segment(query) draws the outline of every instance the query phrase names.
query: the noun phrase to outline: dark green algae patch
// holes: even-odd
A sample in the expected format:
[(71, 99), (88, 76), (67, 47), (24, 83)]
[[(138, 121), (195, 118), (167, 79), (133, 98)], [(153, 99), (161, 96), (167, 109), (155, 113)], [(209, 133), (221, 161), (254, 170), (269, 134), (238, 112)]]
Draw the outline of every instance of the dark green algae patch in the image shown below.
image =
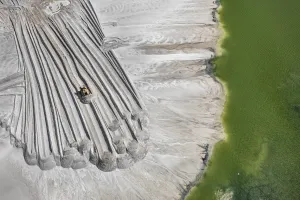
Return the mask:
[(233, 200), (300, 200), (300, 0), (221, 0), (220, 20), (228, 36), (222, 41), (223, 54), (215, 60), (215, 74), (222, 82), (226, 88), (226, 102), (222, 118), (226, 134), (226, 139), (215, 146), (209, 165), (201, 181), (190, 193), (186, 200), (209, 200), (220, 199), (221, 193), (231, 194)]

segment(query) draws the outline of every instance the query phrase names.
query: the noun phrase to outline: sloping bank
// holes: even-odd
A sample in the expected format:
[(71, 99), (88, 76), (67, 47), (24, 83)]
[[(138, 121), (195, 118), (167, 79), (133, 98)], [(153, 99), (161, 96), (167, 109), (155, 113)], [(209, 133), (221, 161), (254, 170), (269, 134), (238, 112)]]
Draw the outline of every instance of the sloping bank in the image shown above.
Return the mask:
[(226, 87), (227, 99), (223, 115), (223, 122), (227, 136), (226, 140), (217, 144), (204, 177), (201, 181), (190, 193), (187, 200), (206, 200), (219, 199), (256, 200), (260, 199), (281, 200), (294, 200), (300, 198), (300, 70), (300, 25), (298, 21), (300, 17), (300, 1), (294, 0), (221, 0), (222, 10), (220, 14), (221, 21), (227, 34), (226, 38), (222, 42), (223, 54), (215, 60), (216, 68), (216, 74)]

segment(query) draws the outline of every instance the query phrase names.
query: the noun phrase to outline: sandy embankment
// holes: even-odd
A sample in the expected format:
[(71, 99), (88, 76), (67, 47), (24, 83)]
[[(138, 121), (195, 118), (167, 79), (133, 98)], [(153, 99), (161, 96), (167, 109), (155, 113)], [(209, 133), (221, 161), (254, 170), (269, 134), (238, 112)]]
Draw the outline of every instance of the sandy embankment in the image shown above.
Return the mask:
[[(146, 158), (129, 169), (105, 173), (100, 171), (94, 166), (90, 164), (87, 168), (75, 171), (68, 169), (56, 168), (50, 171), (42, 171), (37, 167), (26, 166), (20, 150), (12, 150), (6, 151), (6, 155), (1, 155), (0, 179), (11, 180), (15, 181), (0, 185), (2, 198), (13, 194), (4, 192), (2, 188), (19, 188), (19, 194), (28, 199), (179, 199), (186, 185), (193, 181), (203, 168), (203, 162), (201, 157), (205, 157), (205, 147), (208, 143), (209, 147), (221, 138), (221, 132), (220, 116), (222, 104), (222, 87), (207, 74), (207, 60), (214, 56), (213, 50), (218, 36), (217, 26), (212, 17), (212, 10), (217, 7), (211, 0), (203, 1), (192, 0), (188, 1), (178, 0), (174, 1), (168, 0), (159, 1), (155, 0), (125, 1), (99, 1), (93, 0), (92, 2), (102, 23), (104, 32), (107, 37), (107, 49), (119, 47), (115, 51), (123, 66), (140, 91), (149, 113), (151, 123), (149, 128), (151, 135), (149, 146), (149, 152)], [(1, 75), (5, 77), (8, 67), (17, 69), (16, 52), (11, 37), (1, 37), (1, 49), (5, 49), (1, 54)], [(0, 96), (0, 102), (1, 116), (9, 113), (12, 106), (9, 96)], [(7, 149), (9, 145), (0, 146)]]

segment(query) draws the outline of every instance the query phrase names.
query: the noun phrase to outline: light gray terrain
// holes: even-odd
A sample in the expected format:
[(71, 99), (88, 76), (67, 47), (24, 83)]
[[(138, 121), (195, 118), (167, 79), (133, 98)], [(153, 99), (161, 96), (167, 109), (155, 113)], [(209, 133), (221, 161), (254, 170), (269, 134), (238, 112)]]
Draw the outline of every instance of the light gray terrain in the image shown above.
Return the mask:
[[(147, 150), (145, 141), (149, 139), (145, 126), (147, 122), (142, 103), (137, 92), (112, 51), (102, 49), (104, 35), (101, 29), (98, 19), (90, 2), (79, 0), (69, 4), (58, 1), (58, 6), (53, 2), (49, 5), (44, 2), (28, 6), (26, 1), (21, 1), (17, 3), (6, 1), (1, 5), (10, 9), (9, 18), (13, 31), (19, 60), (18, 71), (0, 80), (0, 91), (17, 87), (23, 87), (23, 93), (15, 95), (12, 113), (0, 120), (1, 126), (9, 132), (12, 145), (23, 148), (25, 161), (30, 165), (37, 165), (43, 170), (49, 170), (56, 166), (77, 169), (85, 167), (89, 161), (94, 164), (102, 171), (112, 171), (117, 168), (126, 168), (145, 157)], [(80, 86), (86, 86), (92, 93), (86, 96), (79, 95)]]
[[(91, 0), (91, 4), (87, 0), (65, 1), (10, 1), (16, 5), (7, 6), (8, 0), (2, 2), (6, 6), (0, 6), (0, 112), (2, 127), (0, 145), (0, 199), (127, 199), (179, 199), (186, 188), (201, 173), (213, 144), (222, 138), (220, 120), (223, 93), (221, 86), (210, 76), (211, 70), (208, 60), (215, 55), (214, 50), (218, 36), (217, 26), (212, 13), (217, 6), (212, 0)], [(87, 85), (92, 91), (91, 99), (85, 104), (76, 93), (82, 85)], [(133, 165), (135, 161), (140, 160), (145, 156), (148, 149), (148, 154), (143, 160)], [(23, 147), (24, 151), (12, 146)], [(31, 164), (39, 166), (30, 166), (25, 163)], [(39, 168), (52, 170), (44, 171)]]

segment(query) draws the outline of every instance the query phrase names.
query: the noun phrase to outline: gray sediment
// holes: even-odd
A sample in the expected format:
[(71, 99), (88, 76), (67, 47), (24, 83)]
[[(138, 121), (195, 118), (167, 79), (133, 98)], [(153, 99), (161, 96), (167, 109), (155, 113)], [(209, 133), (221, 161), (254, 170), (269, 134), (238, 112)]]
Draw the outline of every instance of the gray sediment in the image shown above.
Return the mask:
[[(8, 0), (0, 2), (0, 5), (8, 8), (15, 7), (19, 8), (10, 14), (10, 19), (13, 28), (17, 50), (22, 70), (10, 76), (0, 80), (0, 92), (24, 83), (25, 88), (24, 94), (15, 97), (13, 113), (9, 116), (0, 119), (1, 126), (7, 128), (11, 135), (11, 143), (15, 146), (23, 149), (25, 162), (31, 165), (37, 165), (43, 170), (49, 170), (57, 166), (76, 169), (85, 167), (90, 163), (96, 165), (101, 171), (112, 171), (118, 168), (126, 168), (132, 166), (136, 162), (144, 158), (147, 152), (146, 143), (150, 136), (146, 130), (145, 115), (146, 111), (137, 91), (129, 79), (112, 50), (118, 46), (106, 40), (100, 24), (91, 4), (88, 0), (78, 0), (70, 1), (68, 5), (61, 4), (56, 11), (50, 10), (45, 4), (26, 6), (31, 4), (27, 0), (17, 1)], [(88, 87), (91, 91), (91, 95), (81, 97), (79, 91), (82, 86)]]

